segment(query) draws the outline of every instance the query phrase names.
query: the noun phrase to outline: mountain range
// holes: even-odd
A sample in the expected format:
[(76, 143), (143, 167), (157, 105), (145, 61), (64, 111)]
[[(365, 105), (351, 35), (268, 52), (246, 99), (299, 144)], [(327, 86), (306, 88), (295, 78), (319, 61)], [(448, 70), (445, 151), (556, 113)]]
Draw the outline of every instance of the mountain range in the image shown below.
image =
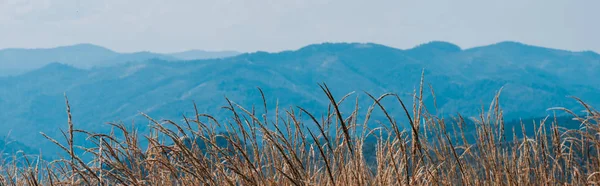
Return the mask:
[[(77, 57), (52, 58), (53, 63), (49, 63), (40, 68), (17, 75), (0, 77), (0, 126), (0, 135), (12, 131), (12, 136), (18, 136), (17, 140), (36, 149), (51, 151), (52, 145), (40, 135), (40, 131), (55, 137), (61, 137), (59, 129), (66, 127), (65, 93), (69, 99), (76, 128), (107, 132), (112, 129), (105, 122), (122, 122), (130, 126), (134, 123), (142, 133), (146, 128), (148, 121), (141, 116), (140, 111), (158, 119), (171, 119), (180, 123), (183, 115), (192, 114), (194, 101), (200, 112), (212, 114), (220, 118), (225, 118), (228, 112), (220, 107), (227, 104), (225, 97), (243, 106), (262, 105), (259, 87), (263, 90), (271, 113), (275, 111), (275, 103), (282, 108), (301, 106), (318, 115), (326, 111), (328, 100), (317, 84), (326, 83), (337, 99), (355, 90), (355, 96), (341, 107), (350, 113), (357, 96), (362, 114), (373, 103), (363, 91), (368, 92), (376, 96), (388, 92), (395, 92), (411, 107), (413, 93), (417, 91), (423, 74), (425, 85), (424, 102), (432, 112), (446, 117), (459, 113), (468, 116), (476, 116), (483, 107), (487, 108), (498, 90), (502, 89), (500, 100), (506, 119), (541, 117), (553, 114), (545, 109), (559, 106), (581, 110), (578, 103), (567, 96), (577, 96), (593, 106), (600, 105), (600, 80), (596, 77), (600, 69), (600, 55), (590, 51), (577, 52), (533, 46), (515, 42), (503, 42), (485, 46), (463, 49), (451, 43), (435, 41), (404, 50), (373, 43), (324, 43), (310, 45), (299, 49), (273, 53), (265, 52), (244, 53), (232, 57), (197, 60), (171, 61), (194, 55), (182, 54), (149, 58), (137, 61), (115, 59), (127, 59), (127, 53), (110, 57), (96, 53), (79, 52)], [(25, 56), (28, 60), (49, 58), (54, 52), (40, 52), (33, 50), (16, 56)], [(383, 103), (389, 106), (389, 112), (400, 118), (404, 117), (396, 102), (389, 100)], [(55, 52), (77, 53), (58, 48)], [(429, 85), (433, 88), (436, 97), (432, 96)], [(76, 63), (80, 61), (96, 61), (93, 63)], [(373, 116), (384, 120), (380, 113)], [(80, 68), (92, 64), (94, 68)]]
[(130, 62), (135, 62), (144, 61), (152, 59), (158, 59), (170, 61), (204, 59), (230, 57), (241, 53), (233, 51), (215, 51), (191, 50), (177, 53), (163, 54), (148, 52), (120, 53), (111, 50), (100, 46), (89, 44), (79, 44), (75, 45), (52, 48), (26, 49), (13, 48), (0, 50), (0, 76), (16, 75), (36, 69), (48, 64), (55, 62), (71, 65), (78, 68), (87, 69), (94, 67), (103, 67)]

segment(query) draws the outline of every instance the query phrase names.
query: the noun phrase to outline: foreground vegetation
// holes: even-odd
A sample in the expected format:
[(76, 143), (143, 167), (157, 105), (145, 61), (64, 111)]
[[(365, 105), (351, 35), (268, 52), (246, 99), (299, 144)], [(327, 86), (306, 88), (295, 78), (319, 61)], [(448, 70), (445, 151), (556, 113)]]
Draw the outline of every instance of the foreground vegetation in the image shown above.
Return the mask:
[[(266, 101), (259, 115), (254, 107), (247, 109), (228, 100), (226, 108), (233, 114), (229, 121), (218, 121), (208, 114), (199, 113), (179, 124), (170, 120), (158, 121), (146, 116), (153, 124), (151, 133), (143, 135), (150, 145), (146, 148), (140, 145), (140, 135), (121, 124), (112, 124), (116, 131), (108, 134), (99, 134), (76, 129), (71, 119), (70, 109), (67, 100), (68, 130), (64, 132), (65, 144), (48, 137), (67, 153), (65, 158), (49, 162), (29, 158), (25, 155), (9, 157), (0, 169), (0, 184), (5, 185), (562, 185), (566, 184), (579, 185), (600, 184), (600, 113), (576, 98), (587, 111), (587, 116), (580, 116), (566, 109), (554, 108), (568, 113), (581, 123), (579, 130), (566, 129), (551, 118), (533, 124), (536, 130), (533, 135), (526, 136), (524, 129), (529, 123), (521, 125), (524, 138), (507, 138), (507, 134), (516, 136), (516, 128), (506, 128), (499, 104), (499, 92), (487, 111), (472, 119), (475, 123), (474, 130), (467, 131), (466, 119), (459, 115), (451, 121), (432, 114), (423, 105), (423, 86), (415, 92), (413, 105), (406, 105), (396, 94), (386, 94), (376, 97), (366, 93), (374, 101), (366, 113), (359, 113), (358, 104), (352, 113), (343, 113), (338, 107), (348, 96), (336, 100), (325, 84), (322, 88), (330, 103), (330, 108), (323, 113), (313, 114), (301, 107), (269, 113)], [(394, 99), (403, 109), (403, 116), (391, 116), (384, 105), (379, 103), (384, 99)], [(383, 111), (387, 119), (377, 128), (366, 127), (373, 110)], [(88, 140), (94, 143), (94, 147), (79, 147), (74, 145), (74, 137), (76, 133), (86, 134)], [(93, 161), (86, 161), (75, 152), (77, 148), (83, 148)], [(399, 123), (396, 117), (405, 117), (409, 123)]]

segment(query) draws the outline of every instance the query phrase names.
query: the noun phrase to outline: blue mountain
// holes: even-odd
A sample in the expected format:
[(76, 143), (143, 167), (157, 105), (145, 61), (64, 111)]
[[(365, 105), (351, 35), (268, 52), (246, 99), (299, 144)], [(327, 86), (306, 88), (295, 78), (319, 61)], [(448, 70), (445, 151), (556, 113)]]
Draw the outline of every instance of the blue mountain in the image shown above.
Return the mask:
[[(460, 113), (466, 116), (476, 116), (482, 107), (487, 108), (498, 90), (503, 87), (500, 102), (507, 119), (542, 117), (553, 114), (547, 108), (559, 106), (581, 110), (577, 102), (567, 96), (578, 96), (592, 105), (600, 105), (600, 79), (596, 78), (600, 68), (600, 55), (592, 52), (577, 52), (546, 48), (514, 42), (504, 42), (480, 47), (464, 49), (448, 42), (430, 42), (408, 50), (403, 50), (372, 43), (326, 43), (310, 45), (296, 50), (273, 53), (265, 52), (248, 53), (225, 58), (173, 62), (154, 58), (149, 60), (85, 69), (71, 64), (52, 63), (31, 72), (11, 77), (0, 77), (0, 121), (0, 133), (6, 133), (10, 130), (26, 144), (32, 147), (49, 149), (53, 146), (38, 133), (42, 131), (54, 137), (62, 136), (57, 129), (66, 126), (64, 93), (68, 94), (76, 127), (82, 129), (107, 132), (112, 129), (105, 122), (144, 123), (148, 121), (138, 114), (142, 112), (158, 119), (171, 119), (180, 122), (181, 116), (192, 114), (193, 110), (192, 100), (197, 103), (199, 112), (213, 114), (218, 118), (226, 118), (228, 112), (220, 108), (226, 104), (224, 97), (244, 106), (263, 105), (257, 87), (262, 88), (266, 95), (270, 113), (274, 112), (276, 102), (282, 108), (301, 106), (316, 114), (326, 111), (328, 101), (317, 84), (326, 82), (338, 99), (350, 92), (356, 91), (363, 115), (372, 102), (363, 91), (377, 95), (388, 92), (398, 93), (408, 106), (412, 105), (413, 93), (417, 90), (423, 73), (426, 85), (424, 100), (430, 111), (438, 115), (449, 116)], [(392, 100), (385, 100), (390, 112), (399, 120), (404, 117), (397, 103)], [(356, 96), (352, 100), (342, 105), (345, 112), (352, 112)], [(141, 132), (147, 130), (146, 124), (135, 124)], [(381, 113), (374, 113), (373, 118), (384, 120)], [(431, 96), (428, 84), (433, 87), (436, 97)]]
[(241, 53), (234, 51), (214, 51), (194, 50), (189, 50), (187, 51), (175, 53), (170, 53), (169, 55), (179, 59), (186, 60), (211, 59), (216, 58), (222, 58), (235, 56), (241, 54)]
[(28, 49), (16, 49), (18, 48), (0, 50), (0, 76), (16, 75), (33, 70), (54, 62), (58, 62), (74, 66), (78, 68), (87, 69), (94, 67), (103, 67), (131, 62), (138, 62), (153, 59), (158, 59), (170, 61), (200, 59), (217, 58), (233, 56), (240, 53), (231, 51), (213, 52), (193, 50), (180, 53), (166, 54), (147, 52), (119, 53), (100, 46), (89, 44), (79, 44), (75, 45), (52, 48)]

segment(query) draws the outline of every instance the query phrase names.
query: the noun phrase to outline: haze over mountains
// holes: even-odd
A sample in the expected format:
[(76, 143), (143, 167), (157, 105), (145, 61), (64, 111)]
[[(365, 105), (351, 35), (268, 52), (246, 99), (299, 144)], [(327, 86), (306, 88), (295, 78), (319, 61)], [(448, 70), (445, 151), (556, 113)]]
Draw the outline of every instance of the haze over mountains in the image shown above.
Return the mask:
[(194, 50), (189, 50), (187, 51), (175, 53), (170, 53), (169, 55), (176, 58), (183, 60), (192, 60), (203, 59), (220, 58), (229, 57), (237, 55), (241, 54), (240, 53), (235, 51), (214, 51)]
[[(109, 50), (99, 50), (91, 45), (78, 46), (82, 52), (76, 52), (61, 48), (49, 51), (24, 50), (15, 55), (0, 54), (0, 59), (11, 59), (10, 63), (0, 60), (0, 64), (12, 64), (20, 58), (7, 56), (21, 56), (25, 62), (49, 58), (58, 63), (36, 63), (29, 66), (44, 65), (38, 69), (12, 77), (0, 77), (0, 134), (7, 134), (9, 130), (25, 144), (35, 149), (47, 149), (53, 146), (38, 133), (42, 131), (55, 137), (61, 136), (57, 128), (64, 128), (66, 124), (64, 93), (69, 96), (76, 128), (99, 131), (109, 131), (110, 127), (103, 123), (123, 120), (125, 124), (135, 123), (143, 131), (148, 122), (138, 113), (143, 112), (157, 119), (170, 119), (181, 122), (182, 114), (190, 115), (193, 111), (192, 101), (196, 102), (201, 113), (214, 114), (219, 117), (228, 115), (220, 107), (226, 105), (225, 97), (244, 106), (262, 105), (260, 94), (255, 87), (263, 88), (272, 113), (277, 102), (283, 108), (301, 106), (316, 114), (323, 113), (328, 101), (317, 84), (325, 81), (338, 99), (352, 91), (357, 91), (362, 114), (372, 102), (362, 91), (366, 91), (376, 96), (386, 92), (397, 93), (411, 106), (412, 94), (418, 86), (424, 68), (425, 83), (430, 83), (435, 91), (435, 101), (440, 115), (452, 115), (458, 113), (468, 116), (477, 115), (483, 106), (487, 107), (497, 91), (502, 87), (501, 105), (507, 118), (517, 118), (542, 117), (552, 113), (545, 110), (550, 107), (563, 106), (569, 108), (579, 108), (577, 102), (566, 96), (577, 96), (592, 105), (600, 105), (600, 79), (596, 77), (600, 69), (600, 55), (593, 52), (575, 52), (539, 47), (513, 42), (503, 42), (486, 46), (464, 49), (448, 42), (432, 42), (406, 50), (402, 50), (372, 43), (327, 43), (310, 45), (297, 50), (274, 53), (260, 52), (248, 53), (226, 58), (182, 61), (174, 63), (170, 60), (189, 59), (185, 53), (166, 55), (147, 53), (141, 58), (130, 56), (139, 54), (114, 54)], [(425, 102), (433, 109), (434, 97), (430, 96), (430, 89), (425, 89)], [(64, 51), (73, 55), (61, 58), (50, 58)], [(392, 106), (389, 111), (402, 118), (400, 110)], [(351, 108), (355, 101), (353, 96), (351, 102), (343, 108)], [(83, 52), (91, 50), (104, 52)], [(397, 104), (391, 101), (385, 104)], [(97, 68), (82, 68), (93, 66)]]
[(177, 53), (163, 54), (148, 52), (120, 53), (111, 50), (100, 46), (89, 44), (79, 44), (75, 45), (52, 48), (32, 49), (6, 49), (0, 50), (0, 76), (16, 75), (42, 67), (53, 62), (57, 62), (70, 65), (79, 68), (88, 69), (92, 67), (103, 67), (130, 62), (134, 62), (145, 61), (151, 59), (159, 59), (169, 61), (203, 59), (229, 57), (234, 56), (239, 54), (239, 52), (231, 51), (215, 51), (217, 52), (198, 50), (191, 50)]

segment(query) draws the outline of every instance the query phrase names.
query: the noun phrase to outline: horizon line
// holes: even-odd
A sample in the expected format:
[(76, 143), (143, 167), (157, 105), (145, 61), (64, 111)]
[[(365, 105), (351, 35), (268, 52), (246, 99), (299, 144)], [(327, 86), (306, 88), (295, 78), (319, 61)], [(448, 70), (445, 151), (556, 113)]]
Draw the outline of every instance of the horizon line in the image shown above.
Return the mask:
[(241, 51), (228, 49), (222, 50), (214, 50), (198, 49), (194, 48), (181, 51), (173, 52), (159, 52), (148, 50), (140, 50), (129, 52), (117, 51), (108, 47), (97, 44), (86, 42), (77, 43), (65, 45), (61, 45), (52, 47), (14, 47), (0, 48), (0, 52), (7, 50), (48, 50), (69, 47), (73, 47), (77, 46), (88, 45), (97, 47), (105, 49), (116, 53), (125, 54), (139, 53), (146, 52), (160, 54), (174, 54), (187, 52), (194, 51), (198, 51), (215, 53), (220, 52), (232, 52), (240, 54), (249, 53), (263, 52), (272, 53), (276, 53), (288, 51), (294, 51), (299, 50), (306, 47), (314, 45), (331, 44), (372, 44), (379, 45), (400, 50), (410, 50), (418, 47), (424, 45), (436, 42), (447, 43), (457, 46), (462, 50), (467, 50), (484, 47), (495, 45), (503, 43), (514, 43), (532, 47), (536, 47), (541, 48), (557, 50), (572, 52), (592, 52), (600, 55), (600, 51), (595, 51), (590, 49), (580, 50), (574, 50), (562, 48), (556, 48), (538, 45), (528, 44), (528, 43), (512, 40), (505, 40), (489, 44), (481, 45), (470, 47), (463, 48), (463, 47), (455, 43), (447, 41), (441, 40), (430, 40), (430, 41), (415, 45), (409, 48), (401, 48), (379, 43), (373, 42), (340, 41), (326, 41), (308, 44), (302, 46), (298, 48), (292, 49), (285, 49), (274, 51), (259, 50), (249, 51)]

